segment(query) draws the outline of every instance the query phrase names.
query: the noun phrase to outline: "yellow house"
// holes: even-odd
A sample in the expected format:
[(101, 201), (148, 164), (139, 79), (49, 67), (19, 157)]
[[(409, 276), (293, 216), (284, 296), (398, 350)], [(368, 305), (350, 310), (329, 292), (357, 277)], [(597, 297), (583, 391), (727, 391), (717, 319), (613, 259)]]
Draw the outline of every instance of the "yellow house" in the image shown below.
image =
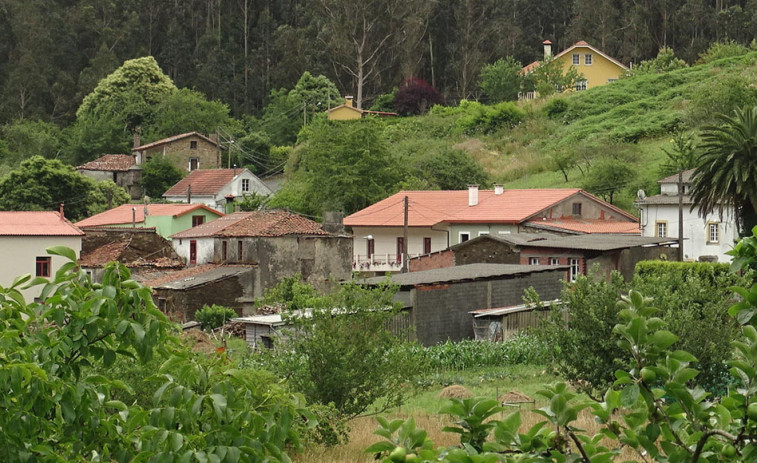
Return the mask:
[[(628, 67), (584, 41), (580, 41), (556, 55), (552, 58), (563, 66), (564, 72), (573, 67), (584, 76), (584, 80), (576, 83), (575, 90), (579, 91), (607, 84), (616, 80), (628, 71)], [(553, 55), (551, 49), (552, 43), (548, 40), (543, 41), (545, 60)], [(523, 68), (523, 74), (528, 74), (532, 72), (541, 64), (537, 61), (528, 65)]]
[(371, 115), (385, 117), (398, 116), (398, 114), (393, 112), (374, 111), (364, 110), (353, 106), (353, 96), (345, 96), (345, 104), (340, 105), (330, 109), (327, 112), (327, 116), (329, 120), (354, 120), (359, 119), (367, 115)]

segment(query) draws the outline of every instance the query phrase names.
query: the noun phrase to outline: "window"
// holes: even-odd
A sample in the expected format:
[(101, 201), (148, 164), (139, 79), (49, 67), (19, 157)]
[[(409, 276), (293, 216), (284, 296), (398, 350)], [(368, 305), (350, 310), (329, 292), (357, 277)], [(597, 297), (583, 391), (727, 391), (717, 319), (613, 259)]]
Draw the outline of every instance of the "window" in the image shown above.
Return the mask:
[(575, 282), (577, 277), (578, 276), (580, 272), (580, 268), (579, 259), (575, 258), (571, 258), (569, 259), (570, 271), (570, 280), (571, 282)]
[(550, 265), (559, 265), (559, 258), (555, 257), (550, 257), (549, 262)]
[(36, 257), (36, 277), (50, 277), (51, 273), (51, 257)]
[(529, 265), (539, 265), (540, 263), (540, 262), (538, 257), (530, 257), (528, 263), (529, 261)]
[(580, 80), (582, 81), (576, 81), (575, 86), (575, 90), (578, 91), (582, 91), (587, 89), (587, 85), (588, 81), (584, 80)]
[(432, 252), (431, 249), (431, 238), (429, 237), (424, 237), (423, 240), (423, 250), (424, 254), (428, 254)]
[(592, 65), (593, 61), (593, 59), (592, 54), (587, 53), (584, 57), (584, 64), (588, 66), (588, 65)]
[(577, 216), (581, 216), (582, 214), (582, 203), (573, 203), (572, 206), (572, 215)]
[(708, 244), (719, 244), (719, 223), (710, 222), (712, 223), (708, 223), (708, 232), (707, 239)]
[(222, 255), (221, 257), (222, 261), (226, 261), (227, 260), (228, 252), (228, 242), (224, 240), (223, 242), (222, 240)]
[(580, 55), (578, 54), (573, 54), (572, 57), (572, 65), (576, 66), (580, 64)]
[(607, 82), (610, 83), (615, 82), (619, 79), (615, 78), (608, 78)]
[(250, 179), (242, 179), (241, 182), (241, 191), (244, 192), (249, 192), (250, 190)]
[(405, 248), (404, 247), (404, 238), (402, 237), (397, 237), (396, 244), (396, 261), (398, 262), (402, 262), (402, 260)]
[(367, 256), (369, 259), (374, 255), (375, 251), (375, 242), (373, 238), (371, 238), (366, 240), (367, 247), (366, 252), (367, 252)]
[(189, 161), (189, 171), (191, 171), (195, 170), (199, 168), (199, 164), (200, 162), (199, 158), (190, 158)]
[(197, 142), (196, 140), (192, 140), (191, 142), (190, 140), (190, 149), (194, 150), (197, 149)]
[(489, 235), (489, 231), (480, 231), (478, 234), (478, 236), (482, 236)]
[(459, 242), (461, 243), (470, 240), (470, 232), (460, 232), (459, 235)]
[(239, 262), (243, 261), (243, 242), (242, 240), (238, 240), (237, 259)]
[(196, 216), (192, 216), (192, 227), (198, 226), (204, 224), (205, 222), (205, 216), (199, 215), (194, 215)]
[(190, 240), (189, 247), (189, 264), (196, 264), (197, 262), (197, 244), (196, 240)]
[(668, 236), (667, 231), (667, 225), (668, 225), (666, 221), (657, 221), (655, 224), (655, 236), (660, 237), (666, 237)]

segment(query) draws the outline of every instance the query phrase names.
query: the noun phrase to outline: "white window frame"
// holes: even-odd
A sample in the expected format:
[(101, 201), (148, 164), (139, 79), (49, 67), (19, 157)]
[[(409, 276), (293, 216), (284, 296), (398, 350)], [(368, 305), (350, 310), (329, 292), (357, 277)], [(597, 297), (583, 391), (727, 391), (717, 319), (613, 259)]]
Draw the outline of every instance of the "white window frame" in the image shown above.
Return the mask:
[(540, 265), (540, 261), (539, 257), (529, 257), (529, 265)]
[(580, 54), (572, 54), (572, 65), (576, 66), (580, 64)]
[(241, 180), (240, 187), (242, 192), (245, 193), (250, 191), (250, 183), (251, 185), (250, 179), (244, 178), (242, 179)]
[(588, 80), (579, 80), (581, 81), (576, 81), (575, 86), (575, 90), (578, 91), (582, 91), (587, 90), (588, 86)]
[(482, 236), (491, 234), (489, 232), (489, 231), (479, 231), (478, 234), (478, 236)]
[(720, 244), (720, 222), (707, 222), (707, 244)]
[[(471, 239), (471, 232), (469, 231), (461, 231), (460, 233), (459, 231), (458, 239), (459, 239), (458, 243), (462, 243)], [(467, 238), (464, 242), (462, 238), (464, 236), (462, 235), (467, 235)]]
[[(656, 221), (655, 224), (655, 236), (658, 237), (664, 238), (668, 237), (668, 222), (666, 221)], [(664, 234), (660, 234), (660, 226), (664, 226)]]
[(593, 56), (591, 53), (588, 53), (584, 54), (584, 65), (589, 66), (591, 66), (593, 63)]
[(570, 280), (571, 282), (575, 282), (577, 278), (577, 277), (580, 273), (580, 259), (576, 258), (570, 258), (569, 257), (568, 262), (570, 266)]
[(559, 258), (557, 257), (550, 257), (549, 259), (550, 265), (560, 265), (559, 262)]

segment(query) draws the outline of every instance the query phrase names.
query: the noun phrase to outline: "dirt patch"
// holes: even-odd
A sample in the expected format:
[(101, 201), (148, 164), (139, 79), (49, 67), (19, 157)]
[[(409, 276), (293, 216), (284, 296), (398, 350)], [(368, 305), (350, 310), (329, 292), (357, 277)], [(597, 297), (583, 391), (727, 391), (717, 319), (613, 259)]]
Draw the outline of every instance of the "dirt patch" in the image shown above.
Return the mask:
[(466, 387), (459, 385), (451, 385), (446, 387), (439, 393), (438, 397), (440, 398), (447, 399), (451, 398), (462, 399), (473, 397), (473, 395)]
[(190, 346), (193, 351), (208, 354), (216, 353), (216, 347), (208, 334), (200, 330), (189, 330), (182, 333), (182, 340)]
[(453, 148), (464, 151), (468, 153), (478, 153), (484, 149), (484, 144), (481, 140), (474, 138), (470, 138), (462, 142), (453, 145)]

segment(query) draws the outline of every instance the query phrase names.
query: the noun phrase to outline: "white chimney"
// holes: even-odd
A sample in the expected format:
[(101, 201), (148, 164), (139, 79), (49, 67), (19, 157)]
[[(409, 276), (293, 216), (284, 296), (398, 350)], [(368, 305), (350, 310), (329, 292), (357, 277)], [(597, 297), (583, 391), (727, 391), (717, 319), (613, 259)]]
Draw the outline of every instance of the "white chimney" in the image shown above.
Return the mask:
[(470, 184), (468, 187), (468, 192), (469, 206), (476, 206), (478, 203), (478, 199), (479, 185), (475, 184)]
[(504, 189), (503, 185), (497, 184), (495, 184), (494, 187), (494, 194), (497, 195), (501, 195), (504, 193)]
[(552, 42), (548, 40), (543, 41), (544, 51), (544, 58), (545, 60), (551, 57), (552, 55)]

